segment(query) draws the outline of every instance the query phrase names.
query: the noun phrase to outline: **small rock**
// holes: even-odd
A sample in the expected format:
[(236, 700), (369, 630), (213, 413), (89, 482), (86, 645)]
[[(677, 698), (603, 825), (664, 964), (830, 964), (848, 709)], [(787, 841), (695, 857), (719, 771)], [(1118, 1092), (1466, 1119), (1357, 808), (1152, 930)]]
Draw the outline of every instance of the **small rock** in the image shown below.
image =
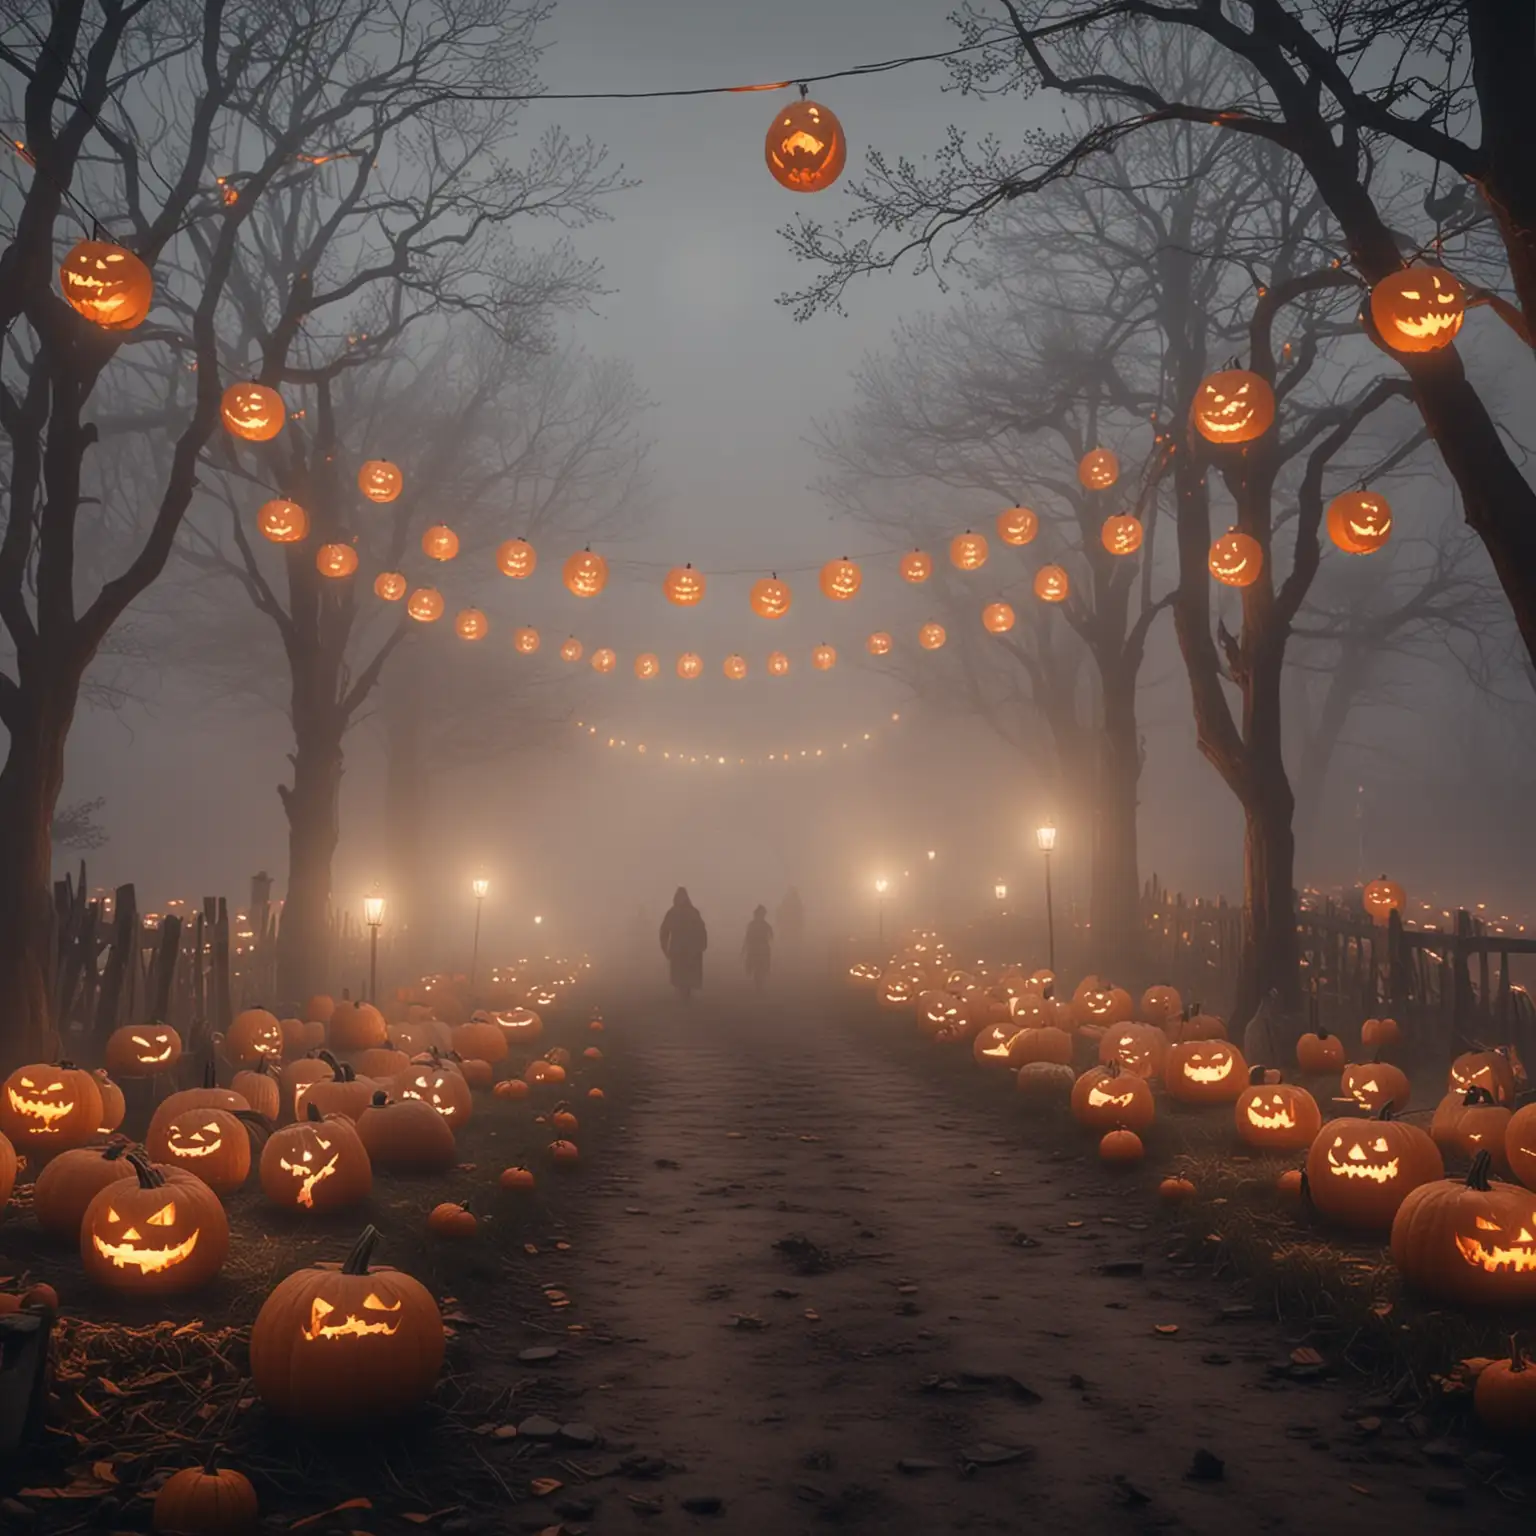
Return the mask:
[(1424, 1497), (1427, 1502), (1440, 1506), (1459, 1507), (1466, 1503), (1466, 1491), (1461, 1485), (1452, 1483), (1436, 1483), (1425, 1487)]
[(537, 1346), (520, 1351), (517, 1358), (520, 1363), (530, 1364), (543, 1363), (555, 1360), (562, 1353), (557, 1346)]
[(670, 1170), (676, 1170), (680, 1169), (681, 1164), (671, 1158), (658, 1158), (654, 1160), (654, 1165), (657, 1169)]
[(560, 1434), (560, 1427), (556, 1422), (541, 1415), (533, 1415), (519, 1423), (517, 1427), (519, 1436), (536, 1439), (554, 1439)]
[(724, 1501), (721, 1497), (713, 1495), (690, 1495), (679, 1500), (683, 1509), (694, 1514), (714, 1515), (723, 1513), (725, 1506)]
[(1032, 1447), (1008, 1447), (986, 1442), (981, 1442), (960, 1451), (962, 1463), (970, 1467), (1005, 1465), (1032, 1456)]
[(1223, 1460), (1204, 1448), (1199, 1448), (1195, 1452), (1190, 1466), (1185, 1475), (1190, 1480), (1215, 1482), (1224, 1481), (1225, 1467)]
[(573, 1422), (560, 1426), (559, 1437), (563, 1443), (588, 1449), (598, 1444), (600, 1437), (594, 1425), (582, 1422)]
[(660, 1477), (667, 1472), (667, 1464), (661, 1457), (637, 1453), (623, 1457), (617, 1469), (622, 1475), (634, 1478), (650, 1479)]
[(1086, 1389), (1086, 1382), (1084, 1377), (1074, 1372), (1068, 1379), (1068, 1383), (1069, 1389), (1081, 1391)]

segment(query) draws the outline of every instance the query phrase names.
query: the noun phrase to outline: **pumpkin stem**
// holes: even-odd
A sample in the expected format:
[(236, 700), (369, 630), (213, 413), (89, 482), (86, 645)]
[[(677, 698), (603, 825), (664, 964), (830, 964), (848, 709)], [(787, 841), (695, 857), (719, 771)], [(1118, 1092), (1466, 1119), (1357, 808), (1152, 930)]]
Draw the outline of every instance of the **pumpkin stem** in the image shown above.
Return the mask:
[(1256, 1064), (1250, 1067), (1248, 1078), (1249, 1086), (1260, 1086), (1265, 1084), (1266, 1067)]
[(139, 1148), (125, 1154), (138, 1178), (139, 1188), (150, 1189), (162, 1187), (165, 1183), (164, 1175), (150, 1163), (146, 1154)]
[(1378, 1113), (1377, 1120), (1389, 1121), (1395, 1118), (1392, 1104), (1390, 1100), (1384, 1104)]
[(349, 1275), (364, 1275), (368, 1273), (370, 1258), (380, 1238), (378, 1229), (370, 1224), (364, 1230), (343, 1264), (340, 1272)]
[(272, 1121), (257, 1112), (247, 1109), (238, 1109), (230, 1112), (251, 1131), (259, 1135), (263, 1143), (272, 1134), (274, 1127)]
[(1490, 1189), (1489, 1172), (1491, 1165), (1491, 1155), (1487, 1150), (1477, 1152), (1465, 1181), (1467, 1187), (1484, 1193)]
[(1310, 1202), (1311, 1198), (1311, 1183), (1307, 1172), (1302, 1169), (1300, 1180), (1300, 1194), (1303, 1201)]
[(389, 1101), (387, 1093), (383, 1090), (376, 1090), (372, 1097), (371, 1104), (375, 1107), (382, 1107), (388, 1105)]
[(1490, 1091), (1477, 1085), (1467, 1087), (1463, 1100), (1464, 1107), (1472, 1107), (1482, 1104), (1493, 1105), (1495, 1102), (1494, 1097)]
[(114, 1135), (103, 1149), (102, 1155), (105, 1160), (114, 1161), (128, 1153), (133, 1144), (125, 1135)]
[(316, 1105), (312, 1102), (306, 1101), (306, 1116), (309, 1121), (317, 1123), (322, 1121), (324, 1117)]

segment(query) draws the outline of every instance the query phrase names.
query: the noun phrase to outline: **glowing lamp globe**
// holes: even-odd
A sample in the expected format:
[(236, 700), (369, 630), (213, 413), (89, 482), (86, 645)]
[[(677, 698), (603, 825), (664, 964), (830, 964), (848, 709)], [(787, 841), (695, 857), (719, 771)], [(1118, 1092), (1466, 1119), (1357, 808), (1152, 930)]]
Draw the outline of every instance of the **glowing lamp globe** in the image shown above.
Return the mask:
[(891, 635), (887, 632), (878, 631), (870, 634), (866, 642), (866, 651), (873, 656), (883, 656), (889, 654), (893, 644)]
[(932, 557), (923, 551), (913, 550), (902, 557), (899, 568), (902, 579), (912, 584), (919, 584), (928, 580), (932, 573), (933, 567)]
[(1101, 527), (1101, 543), (1109, 553), (1116, 556), (1128, 556), (1139, 550), (1143, 541), (1144, 532), (1142, 522), (1132, 514), (1110, 516)]
[(663, 584), (664, 594), (669, 602), (677, 606), (694, 606), (704, 598), (706, 584), (704, 575), (688, 564), (683, 567), (673, 568), (666, 577)]
[(792, 597), (790, 587), (775, 575), (758, 580), (752, 587), (749, 600), (752, 609), (758, 616), (770, 619), (778, 619), (786, 615), (791, 607)]
[(836, 663), (836, 649), (828, 644), (823, 644), (816, 647), (812, 653), (812, 665), (816, 670), (829, 671)]
[(989, 552), (986, 537), (968, 530), (952, 539), (950, 547), (950, 562), (958, 569), (964, 571), (975, 571), (986, 563)]
[(306, 538), (309, 530), (309, 520), (303, 508), (294, 502), (279, 498), (264, 503), (257, 514), (258, 528), (263, 537), (271, 542), (281, 544), (299, 542)]
[(723, 664), (723, 671), (726, 678), (733, 681), (745, 679), (748, 669), (746, 661), (741, 655), (733, 653), (726, 658)]
[(1342, 493), (1331, 502), (1327, 510), (1327, 528), (1330, 539), (1341, 551), (1354, 555), (1370, 554), (1379, 550), (1388, 542), (1392, 528), (1392, 511), (1385, 497), (1372, 491), (1359, 490)]
[(439, 524), (428, 528), (422, 535), (421, 546), (424, 554), (429, 558), (443, 563), (453, 559), (459, 554), (460, 542), (457, 535), (446, 525)]
[(676, 664), (676, 670), (678, 677), (684, 680), (695, 680), (701, 676), (703, 671), (703, 663), (701, 657), (695, 653), (681, 653), (678, 658)]
[(983, 626), (990, 634), (1005, 634), (1014, 627), (1016, 620), (1015, 611), (1009, 603), (999, 601), (989, 604), (983, 609), (982, 618)]
[(505, 576), (514, 579), (525, 579), (533, 574), (537, 564), (537, 557), (533, 546), (523, 539), (517, 538), (505, 542), (499, 546), (496, 557), (498, 568)]
[(1003, 543), (1020, 548), (1034, 540), (1038, 532), (1038, 518), (1032, 510), (1022, 507), (1015, 507), (1001, 512), (996, 521), (997, 534)]
[(562, 574), (565, 585), (572, 594), (584, 598), (596, 596), (605, 588), (608, 576), (607, 562), (602, 556), (586, 549), (570, 556), (565, 563)]
[(1266, 380), (1249, 370), (1225, 369), (1206, 376), (1197, 389), (1190, 410), (1196, 428), (1206, 440), (1216, 444), (1243, 444), (1261, 437), (1274, 422), (1276, 406), (1274, 392)]
[(1078, 471), (1079, 482), (1088, 490), (1103, 490), (1112, 487), (1119, 479), (1120, 465), (1117, 457), (1110, 449), (1096, 448), (1089, 451), (1079, 462)]
[(489, 630), (489, 622), (483, 611), (473, 608), (469, 608), (459, 612), (455, 620), (455, 630), (460, 638), (471, 641), (477, 641), (485, 637)]
[(63, 297), (78, 314), (107, 330), (135, 329), (147, 316), (153, 300), (153, 278), (147, 265), (134, 253), (109, 241), (82, 240), (73, 247), (60, 267), (60, 286)]
[(642, 653), (634, 660), (634, 668), (635, 676), (642, 681), (657, 678), (660, 673), (660, 665), (658, 657), (652, 653)]
[(772, 651), (768, 656), (766, 662), (766, 670), (771, 677), (782, 677), (788, 675), (791, 667), (790, 658), (786, 653), (779, 651)]
[(844, 557), (827, 562), (820, 571), (819, 584), (823, 595), (832, 600), (849, 600), (856, 596), (861, 586), (862, 579), (860, 569), (856, 563)]
[(602, 647), (593, 652), (591, 663), (593, 670), (601, 674), (608, 674), (614, 672), (617, 662), (616, 653), (610, 648)]
[(271, 440), (281, 431), (285, 420), (285, 404), (276, 390), (255, 382), (234, 383), (226, 388), (221, 398), (221, 420), (226, 430), (244, 440), (262, 442)]
[(1048, 603), (1060, 603), (1066, 600), (1070, 591), (1070, 584), (1067, 571), (1061, 566), (1052, 564), (1041, 567), (1036, 573), (1033, 584), (1034, 593), (1040, 601)]
[(1208, 567), (1213, 577), (1222, 584), (1240, 588), (1249, 586), (1256, 582), (1262, 570), (1263, 556), (1261, 545), (1249, 535), (1233, 530), (1216, 539), (1211, 546), (1208, 556)]
[[(540, 648), (540, 633), (535, 627), (524, 626), (514, 630), (513, 647), (520, 654), (533, 656)], [(579, 657), (580, 651), (578, 643), (577, 653)]]
[(377, 596), (386, 601), (393, 602), (400, 601), (405, 597), (408, 587), (407, 581), (403, 574), (396, 572), (383, 572), (375, 579), (374, 590)]
[(387, 460), (367, 460), (360, 466), (357, 478), (358, 487), (364, 496), (371, 501), (381, 504), (392, 502), (399, 496), (403, 488), (403, 475), (397, 466)]
[(322, 576), (335, 579), (345, 578), (353, 574), (358, 567), (359, 559), (356, 549), (352, 545), (341, 543), (323, 544), (316, 553), (316, 568)]
[(1436, 351), (1452, 343), (1465, 317), (1466, 296), (1459, 281), (1444, 269), (1427, 265), (1416, 265), (1388, 275), (1373, 287), (1370, 302), (1372, 320), (1383, 342), (1392, 349), (1406, 354)]
[(830, 110), (810, 100), (803, 99), (791, 104), (776, 114), (765, 140), (765, 160), (770, 173), (780, 185), (792, 191), (803, 193), (817, 192), (831, 186), (843, 171), (846, 162), (847, 144), (840, 122)]
[(569, 663), (579, 662), (583, 654), (583, 646), (579, 640), (572, 636), (562, 643), (559, 654), (562, 660)]
[(425, 623), (435, 622), (441, 617), (445, 609), (444, 599), (439, 591), (429, 587), (419, 588), (412, 592), (407, 602), (407, 611), (412, 619)]
[(931, 621), (922, 626), (919, 631), (919, 642), (923, 649), (934, 650), (941, 648), (945, 643), (947, 637), (944, 627), (939, 623)]

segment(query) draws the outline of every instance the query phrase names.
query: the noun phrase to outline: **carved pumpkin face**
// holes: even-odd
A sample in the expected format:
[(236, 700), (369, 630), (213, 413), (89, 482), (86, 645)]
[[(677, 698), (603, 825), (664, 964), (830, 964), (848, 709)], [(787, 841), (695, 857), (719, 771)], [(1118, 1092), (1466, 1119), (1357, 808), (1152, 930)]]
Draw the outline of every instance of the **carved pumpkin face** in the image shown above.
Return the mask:
[(1072, 1092), (1071, 1101), (1074, 1118), (1083, 1126), (1100, 1134), (1119, 1128), (1141, 1131), (1151, 1124), (1156, 1111), (1150, 1087), (1144, 1079), (1120, 1070), (1116, 1063), (1109, 1064), (1089, 1069), (1078, 1078)]
[(254, 382), (232, 384), (224, 391), (221, 401), (221, 417), (224, 427), (234, 436), (251, 441), (269, 441), (281, 431), (285, 418), (284, 402), (276, 390)]
[(770, 677), (783, 677), (789, 674), (791, 667), (790, 657), (786, 653), (779, 651), (769, 652), (766, 662), (766, 669)]
[(1106, 1029), (1100, 1041), (1099, 1059), (1104, 1063), (1115, 1062), (1123, 1072), (1146, 1079), (1161, 1075), (1167, 1047), (1167, 1040), (1162, 1030), (1152, 1024), (1124, 1023)]
[(307, 1211), (323, 1211), (343, 1208), (367, 1196), (371, 1188), (371, 1166), (351, 1121), (341, 1116), (305, 1120), (276, 1132), (263, 1148), (259, 1172), (264, 1195), (278, 1205)]
[(264, 1009), (254, 1008), (243, 1010), (234, 1020), (225, 1036), (225, 1050), (231, 1060), (241, 1065), (252, 1064), (263, 1059), (274, 1062), (283, 1058), (284, 1040), (281, 1024), (275, 1015)]
[(415, 589), (410, 595), (407, 604), (407, 611), (412, 619), (424, 623), (435, 622), (442, 617), (445, 610), (445, 603), (442, 595), (438, 590), (428, 587)]
[(1088, 490), (1103, 490), (1112, 487), (1119, 479), (1120, 467), (1117, 456), (1110, 450), (1096, 447), (1083, 456), (1078, 467), (1078, 477), (1081, 484)]
[(281, 544), (301, 542), (308, 536), (309, 520), (304, 508), (289, 500), (278, 498), (267, 501), (260, 507), (257, 517), (258, 530), (265, 539), (272, 543)]
[(791, 607), (792, 595), (788, 584), (773, 576), (759, 580), (752, 587), (749, 600), (752, 611), (763, 618), (778, 619), (787, 614)]
[(1373, 323), (1385, 344), (1397, 352), (1420, 353), (1437, 350), (1451, 344), (1461, 327), (1465, 314), (1466, 296), (1458, 280), (1442, 268), (1419, 264), (1388, 275), (1373, 287), (1370, 304)]
[(1208, 556), (1208, 567), (1213, 577), (1222, 584), (1239, 588), (1251, 585), (1258, 580), (1263, 564), (1263, 552), (1256, 539), (1235, 529), (1217, 538), (1211, 545)]
[(1420, 1184), (1444, 1176), (1440, 1152), (1428, 1135), (1417, 1127), (1389, 1119), (1342, 1118), (1327, 1125), (1314, 1140), (1307, 1156), (1306, 1173), (1313, 1200), (1320, 1213), (1343, 1224), (1366, 1230), (1386, 1228), (1408, 1193)]
[(920, 646), (927, 650), (936, 650), (944, 645), (947, 637), (944, 627), (936, 622), (930, 621), (920, 628), (918, 637)]
[(1275, 415), (1275, 397), (1272, 389), (1262, 377), (1248, 370), (1228, 369), (1208, 375), (1197, 389), (1192, 406), (1192, 416), (1197, 429), (1208, 441), (1218, 444), (1240, 444), (1256, 440), (1271, 426)]
[(470, 1117), (472, 1102), (469, 1086), (461, 1073), (449, 1067), (427, 1067), (415, 1066), (402, 1075), (397, 1084), (396, 1097), (402, 1100), (418, 1099), (427, 1104), (456, 1128)]
[(702, 675), (703, 667), (702, 659), (695, 653), (682, 653), (678, 658), (676, 666), (677, 675), (684, 680), (694, 680)]
[(608, 567), (605, 558), (588, 549), (572, 554), (566, 561), (563, 568), (563, 582), (572, 594), (582, 598), (595, 597), (605, 588), (608, 577)]
[(633, 666), (635, 676), (642, 681), (654, 679), (659, 676), (660, 670), (659, 658), (653, 653), (641, 653), (635, 659)]
[(966, 1010), (957, 998), (945, 991), (931, 990), (920, 993), (917, 1002), (916, 1015), (920, 1031), (934, 1042), (942, 1044), (963, 1040), (969, 1034), (969, 1019)]
[(983, 610), (982, 619), (984, 628), (991, 634), (1003, 634), (1012, 629), (1016, 621), (1016, 615), (1011, 605), (1005, 602), (995, 602), (987, 605)]
[(1352, 1063), (1344, 1067), (1340, 1081), (1342, 1096), (1351, 1099), (1366, 1115), (1374, 1115), (1388, 1105), (1397, 1111), (1407, 1106), (1411, 1091), (1408, 1078), (1400, 1068), (1385, 1062)]
[(398, 467), (388, 461), (378, 460), (364, 461), (359, 470), (357, 481), (360, 490), (365, 497), (375, 503), (390, 503), (399, 496), (403, 488), (403, 476)]
[(398, 572), (382, 572), (375, 578), (374, 589), (377, 596), (388, 602), (397, 602), (404, 598), (408, 589), (408, 584), (404, 575)]
[(497, 565), (502, 574), (513, 579), (526, 579), (532, 575), (537, 565), (537, 557), (533, 546), (525, 539), (517, 538), (502, 543), (497, 550)]
[(792, 104), (777, 114), (767, 134), (765, 145), (765, 159), (769, 171), (780, 185), (795, 192), (808, 193), (819, 191), (833, 184), (843, 171), (846, 162), (847, 144), (840, 122), (830, 110), (810, 100), (803, 99)]
[(513, 636), (513, 649), (520, 655), (533, 655), (540, 649), (540, 636), (538, 630), (530, 626), (523, 626), (515, 630)]
[(1065, 601), (1069, 593), (1070, 584), (1068, 574), (1062, 566), (1049, 564), (1037, 570), (1033, 584), (1034, 593), (1040, 601), (1048, 603), (1059, 603)]
[(158, 1161), (193, 1172), (219, 1194), (227, 1194), (243, 1185), (249, 1173), (251, 1158), (250, 1137), (245, 1127), (233, 1114), (221, 1110), (204, 1108), (188, 1110), (174, 1117), (165, 1125), (152, 1150)]
[(1354, 555), (1370, 554), (1384, 547), (1390, 537), (1393, 519), (1390, 505), (1385, 497), (1376, 492), (1360, 490), (1343, 493), (1330, 503), (1327, 512), (1327, 528), (1330, 539), (1343, 552)]
[(730, 680), (736, 681), (744, 679), (747, 675), (748, 667), (745, 658), (738, 654), (733, 653), (725, 658), (722, 669), (725, 677)]
[(442, 562), (449, 561), (457, 557), (460, 547), (459, 537), (447, 525), (439, 524), (428, 528), (422, 535), (421, 546), (423, 553), (430, 559)]
[(1368, 883), (1362, 891), (1362, 905), (1367, 914), (1380, 923), (1387, 924), (1391, 912), (1403, 908), (1406, 898), (1402, 885), (1383, 876)]
[(835, 664), (837, 654), (835, 648), (829, 645), (824, 644), (816, 646), (812, 653), (812, 665), (814, 669), (824, 671), (830, 670)]
[(39, 1063), (20, 1067), (6, 1078), (0, 1096), (0, 1130), (19, 1151), (51, 1151), (82, 1145), (94, 1137), (103, 1109), (99, 1087), (91, 1073), (65, 1064), (55, 1066)]
[(568, 663), (574, 663), (580, 661), (583, 653), (582, 643), (573, 636), (562, 643), (559, 654), (562, 660)]
[(819, 579), (819, 584), (823, 595), (833, 600), (845, 601), (854, 598), (860, 589), (862, 581), (860, 568), (852, 561), (845, 558), (828, 561), (822, 568)]
[(332, 579), (339, 579), (351, 576), (358, 569), (359, 559), (357, 551), (352, 545), (344, 543), (330, 543), (320, 546), (316, 554), (316, 568), (322, 576)]
[(63, 297), (80, 315), (107, 330), (135, 329), (147, 317), (153, 298), (153, 280), (149, 268), (136, 254), (109, 242), (84, 240), (74, 246), (60, 267), (60, 284)]
[(159, 1024), (123, 1025), (108, 1038), (105, 1056), (108, 1069), (121, 1078), (157, 1076), (173, 1069), (181, 1058), (183, 1048), (179, 1033), (171, 1027)]
[(879, 966), (866, 962), (858, 962), (849, 967), (849, 979), (851, 984), (860, 988), (871, 988), (878, 984), (881, 974)]
[(1164, 1082), (1168, 1095), (1182, 1102), (1196, 1104), (1235, 1101), (1242, 1093), (1247, 1081), (1247, 1065), (1237, 1047), (1224, 1040), (1186, 1040), (1170, 1046), (1165, 1059)]
[(692, 606), (701, 602), (705, 594), (706, 582), (703, 573), (694, 570), (690, 564), (670, 570), (663, 583), (664, 594), (669, 602), (677, 606)]
[(1309, 1146), (1321, 1128), (1321, 1112), (1312, 1095), (1299, 1086), (1282, 1084), (1257, 1084), (1244, 1089), (1234, 1105), (1234, 1121), (1239, 1138), (1246, 1144), (1262, 1150), (1293, 1150)]
[(880, 985), (878, 994), (881, 1006), (892, 1009), (902, 1009), (910, 1006), (915, 1002), (919, 989), (918, 985), (909, 978), (899, 974), (892, 974), (885, 977)]
[(220, 1269), (228, 1247), (228, 1223), (217, 1195), (201, 1178), (175, 1167), (152, 1166), (136, 1153), (130, 1157), (138, 1178), (117, 1180), (99, 1191), (86, 1210), (80, 1229), (81, 1257), (87, 1277), (110, 1288), (155, 1295), (180, 1293), (206, 1283)]
[(1508, 1104), (1513, 1101), (1515, 1089), (1514, 1073), (1508, 1058), (1497, 1051), (1475, 1051), (1464, 1053), (1453, 1060), (1448, 1075), (1448, 1090), (1463, 1093), (1472, 1088), (1479, 1088), (1488, 1092), (1496, 1103)]
[(999, 514), (996, 523), (997, 535), (1006, 544), (1016, 547), (1027, 545), (1036, 537), (1038, 530), (1038, 519), (1031, 509), (1016, 506)]
[(902, 579), (911, 584), (920, 584), (928, 580), (932, 573), (933, 565), (932, 557), (924, 552), (915, 550), (903, 555), (899, 568)]
[(866, 642), (866, 651), (872, 656), (883, 656), (890, 653), (892, 646), (892, 638), (888, 632), (877, 631), (870, 634)]
[(1101, 542), (1106, 551), (1115, 556), (1127, 556), (1135, 553), (1141, 547), (1143, 540), (1143, 525), (1137, 517), (1128, 514), (1112, 516), (1106, 519), (1101, 529)]
[(986, 563), (989, 551), (985, 536), (968, 530), (952, 538), (950, 549), (951, 562), (958, 570), (971, 571), (978, 569)]
[(457, 614), (455, 620), (455, 632), (462, 639), (475, 642), (485, 637), (489, 630), (489, 621), (484, 612), (476, 608), (466, 608)]
[(1141, 996), (1138, 1017), (1165, 1028), (1182, 1013), (1182, 999), (1176, 987), (1158, 984), (1148, 987)]

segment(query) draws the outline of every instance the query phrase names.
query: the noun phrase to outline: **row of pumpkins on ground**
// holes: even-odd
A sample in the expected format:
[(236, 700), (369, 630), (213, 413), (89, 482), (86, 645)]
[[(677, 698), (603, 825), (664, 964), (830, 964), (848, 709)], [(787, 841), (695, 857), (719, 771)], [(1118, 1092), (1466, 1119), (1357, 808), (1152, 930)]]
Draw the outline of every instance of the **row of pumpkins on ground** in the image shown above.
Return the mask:
[[(1454, 1059), (1428, 1131), (1395, 1116), (1408, 1106), (1412, 1086), (1403, 1070), (1386, 1060), (1347, 1063), (1341, 1039), (1321, 1029), (1299, 1037), (1296, 1069), (1314, 1078), (1339, 1073), (1338, 1095), (1351, 1112), (1326, 1122), (1314, 1093), (1271, 1066), (1247, 1063), (1219, 1018), (1185, 1006), (1174, 988), (1154, 985), (1137, 1000), (1091, 975), (1066, 1000), (1057, 998), (1049, 972), (1009, 969), (995, 975), (951, 966), (940, 945), (904, 950), (883, 972), (867, 964), (852, 967), (850, 981), (873, 990), (882, 1007), (915, 1017), (920, 1031), (939, 1044), (969, 1045), (979, 1065), (1013, 1071), (1022, 1095), (1067, 1104), (1077, 1123), (1100, 1136), (1100, 1155), (1109, 1163), (1137, 1162), (1143, 1155), (1141, 1136), (1158, 1114), (1154, 1081), (1174, 1104), (1229, 1107), (1239, 1141), (1256, 1151), (1306, 1153), (1305, 1168), (1281, 1175), (1281, 1192), (1307, 1196), (1321, 1217), (1352, 1232), (1390, 1232), (1393, 1255), (1406, 1279), (1427, 1295), (1469, 1306), (1536, 1306), (1536, 1102), (1519, 1105), (1525, 1084), (1515, 1057), (1497, 1050), (1470, 1051)], [(1398, 1025), (1386, 1019), (1365, 1021), (1363, 1043), (1380, 1049), (1398, 1042)], [(1465, 1178), (1445, 1178), (1446, 1158), (1471, 1164)], [(1074, 1058), (1091, 1048), (1099, 1061), (1079, 1073)], [(1500, 1182), (1492, 1175), (1514, 1173), (1522, 1183)]]

